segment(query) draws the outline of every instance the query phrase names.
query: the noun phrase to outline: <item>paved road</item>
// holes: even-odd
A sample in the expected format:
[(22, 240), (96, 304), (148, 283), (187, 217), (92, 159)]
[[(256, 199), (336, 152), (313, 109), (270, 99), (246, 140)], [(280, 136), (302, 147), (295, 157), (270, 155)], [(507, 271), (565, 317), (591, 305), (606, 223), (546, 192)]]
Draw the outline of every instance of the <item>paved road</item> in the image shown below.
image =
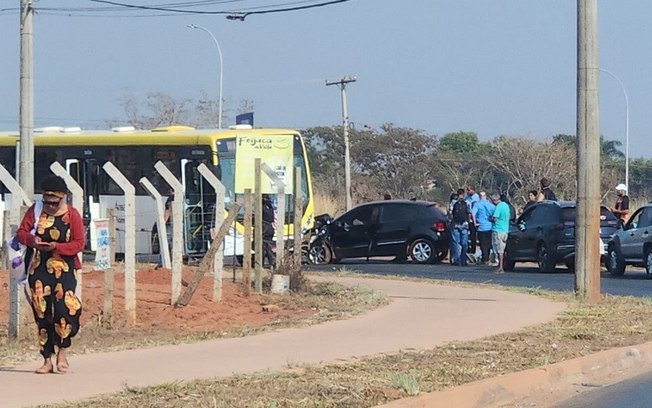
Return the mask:
[[(540, 273), (534, 264), (522, 263), (518, 264), (514, 272), (508, 272), (502, 275), (493, 275), (493, 267), (481, 266), (456, 267), (446, 263), (431, 265), (421, 265), (408, 263), (402, 264), (392, 263), (385, 260), (372, 260), (368, 263), (363, 259), (351, 259), (337, 264), (304, 266), (306, 270), (324, 272), (346, 269), (350, 271), (354, 270), (363, 274), (367, 273), (383, 275), (394, 275), (426, 278), (438, 280), (448, 280), (481, 283), (492, 283), (500, 285), (533, 288), (540, 288), (558, 291), (572, 291), (574, 287), (574, 274), (569, 272), (566, 268), (561, 266), (553, 273)], [(652, 296), (652, 279), (648, 278), (643, 268), (628, 267), (626, 274), (621, 277), (612, 277), (604, 268), (601, 274), (601, 292), (616, 295), (629, 295), (641, 297)]]
[(573, 398), (555, 406), (555, 408), (649, 408), (652, 404), (650, 400), (650, 391), (652, 388), (652, 371), (630, 379), (606, 387), (583, 393)]

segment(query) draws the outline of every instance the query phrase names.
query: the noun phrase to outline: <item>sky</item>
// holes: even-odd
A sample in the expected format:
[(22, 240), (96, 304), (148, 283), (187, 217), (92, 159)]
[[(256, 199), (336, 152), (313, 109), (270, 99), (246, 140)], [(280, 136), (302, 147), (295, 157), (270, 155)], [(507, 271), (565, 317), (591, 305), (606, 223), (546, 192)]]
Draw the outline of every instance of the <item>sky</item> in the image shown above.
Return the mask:
[[(175, 14), (128, 9), (122, 13), (78, 10), (109, 6), (84, 0), (37, 0), (34, 21), (34, 48), (35, 126), (80, 126), (84, 129), (108, 128), (108, 121), (126, 121), (122, 102), (129, 96), (140, 98), (151, 92), (162, 92), (176, 98), (199, 98), (202, 91), (217, 101), (219, 93), (219, 59), (216, 45), (207, 32), (186, 28), (193, 23), (210, 31), (220, 43), (223, 68), (224, 125), (233, 124), (240, 101), (253, 100), (256, 126), (296, 128), (339, 125), (342, 121), (341, 94), (336, 86), (325, 86), (325, 81), (354, 75), (358, 80), (346, 87), (351, 126), (378, 128), (385, 123), (416, 129), (441, 137), (449, 132), (472, 131), (485, 141), (500, 135), (529, 137), (544, 141), (559, 133), (576, 134), (576, 0), (351, 0), (327, 6), (289, 12), (248, 15), (244, 21), (227, 20), (224, 15)], [(598, 0), (600, 67), (616, 75), (629, 97), (629, 156), (652, 158), (652, 145), (646, 135), (652, 127), (652, 116), (646, 111), (652, 104), (652, 53), (648, 52), (652, 31), (652, 2), (643, 0)], [(0, 130), (18, 130), (19, 116), (19, 0), (0, 0)], [(618, 81), (605, 73), (600, 74), (600, 130), (606, 139), (622, 141), (625, 150), (627, 119), (625, 97)], [(203, 5), (194, 10), (234, 11), (257, 6), (312, 4), (323, 1), (269, 0), (232, 0)], [(116, 0), (131, 5), (161, 6), (164, 0)]]

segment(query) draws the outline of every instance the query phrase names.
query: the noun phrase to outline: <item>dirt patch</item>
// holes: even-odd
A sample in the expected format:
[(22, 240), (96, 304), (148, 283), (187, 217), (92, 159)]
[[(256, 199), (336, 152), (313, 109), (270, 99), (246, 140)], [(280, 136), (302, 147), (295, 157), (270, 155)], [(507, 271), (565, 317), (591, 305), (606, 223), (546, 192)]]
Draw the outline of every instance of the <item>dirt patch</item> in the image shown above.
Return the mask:
[[(82, 330), (73, 343), (73, 348), (107, 345), (119, 339), (136, 338), (145, 334), (153, 341), (172, 336), (177, 338), (209, 333), (223, 335), (231, 331), (266, 326), (284, 319), (310, 316), (316, 313), (318, 309), (304, 306), (288, 305), (287, 300), (273, 294), (257, 294), (252, 291), (248, 296), (244, 294), (242, 283), (235, 283), (228, 279), (222, 280), (222, 299), (218, 302), (213, 302), (213, 276), (204, 276), (188, 306), (177, 308), (171, 306), (171, 273), (169, 269), (158, 269), (140, 265), (136, 274), (136, 327), (128, 327), (124, 305), (124, 273), (117, 271), (114, 277), (113, 309), (112, 330), (103, 330), (101, 326), (103, 317), (104, 287), (105, 274), (101, 271), (84, 272), (82, 279), (82, 293), (83, 313), (81, 317)], [(8, 324), (8, 301), (0, 302), (0, 339), (6, 336)], [(8, 300), (8, 273), (0, 270), (0, 298)], [(189, 282), (196, 269), (195, 267), (184, 267), (182, 275), (182, 284)], [(272, 303), (275, 307), (263, 307)]]

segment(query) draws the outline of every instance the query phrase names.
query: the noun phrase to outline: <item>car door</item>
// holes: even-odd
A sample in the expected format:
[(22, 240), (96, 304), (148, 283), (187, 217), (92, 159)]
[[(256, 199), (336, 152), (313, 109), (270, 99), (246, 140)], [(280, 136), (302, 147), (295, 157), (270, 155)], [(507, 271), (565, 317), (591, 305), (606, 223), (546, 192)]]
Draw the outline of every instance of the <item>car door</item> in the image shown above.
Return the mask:
[(525, 239), (526, 230), (536, 207), (530, 207), (518, 218), (514, 226), (510, 227), (510, 231), (508, 237), (508, 249), (512, 255), (511, 256), (516, 259), (524, 257)]
[(644, 243), (648, 241), (652, 232), (652, 207), (641, 207), (628, 221), (624, 227), (624, 231), (620, 234), (621, 246), (621, 251), (625, 259), (643, 259), (643, 249)]
[(522, 250), (523, 256), (529, 259), (536, 259), (539, 242), (545, 239), (546, 230), (545, 226), (549, 223), (552, 223), (556, 216), (556, 209), (559, 209), (553, 204), (542, 204), (533, 208), (532, 214), (523, 232), (522, 245)]
[(376, 205), (366, 205), (354, 209), (340, 217), (331, 227), (331, 241), (336, 257), (339, 258), (366, 257), (370, 246), (373, 231), (377, 222), (378, 208)]
[(410, 235), (411, 229), (411, 221), (417, 214), (418, 206), (406, 204), (390, 202), (379, 206), (379, 215), (374, 237), (371, 245), (370, 256), (378, 256), (401, 255), (406, 253), (407, 240)]

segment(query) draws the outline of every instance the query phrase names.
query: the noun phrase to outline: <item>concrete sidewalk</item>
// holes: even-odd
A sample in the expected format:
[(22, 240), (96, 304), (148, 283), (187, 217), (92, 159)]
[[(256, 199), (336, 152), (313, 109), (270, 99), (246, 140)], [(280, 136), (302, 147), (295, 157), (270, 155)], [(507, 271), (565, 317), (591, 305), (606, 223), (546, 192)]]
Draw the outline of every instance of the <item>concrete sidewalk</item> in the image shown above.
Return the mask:
[(248, 373), (265, 370), (281, 370), (289, 365), (322, 363), (408, 349), (432, 348), (453, 340), (470, 340), (551, 320), (564, 309), (565, 305), (522, 294), (489, 289), (464, 288), (428, 283), (358, 278), (332, 278), (327, 279), (350, 285), (373, 288), (387, 293), (393, 300), (390, 305), (358, 317), (300, 329), (286, 329), (243, 338), (221, 339), (186, 345), (163, 346), (145, 349), (87, 355), (73, 355), (69, 357), (71, 368), (66, 375), (37, 375), (32, 372), (40, 364), (40, 360), (20, 366), (0, 368), (0, 383), (2, 387), (2, 407), (16, 407), (76, 400), (95, 395), (120, 391), (126, 386), (145, 386), (174, 381), (230, 376), (235, 373)]

